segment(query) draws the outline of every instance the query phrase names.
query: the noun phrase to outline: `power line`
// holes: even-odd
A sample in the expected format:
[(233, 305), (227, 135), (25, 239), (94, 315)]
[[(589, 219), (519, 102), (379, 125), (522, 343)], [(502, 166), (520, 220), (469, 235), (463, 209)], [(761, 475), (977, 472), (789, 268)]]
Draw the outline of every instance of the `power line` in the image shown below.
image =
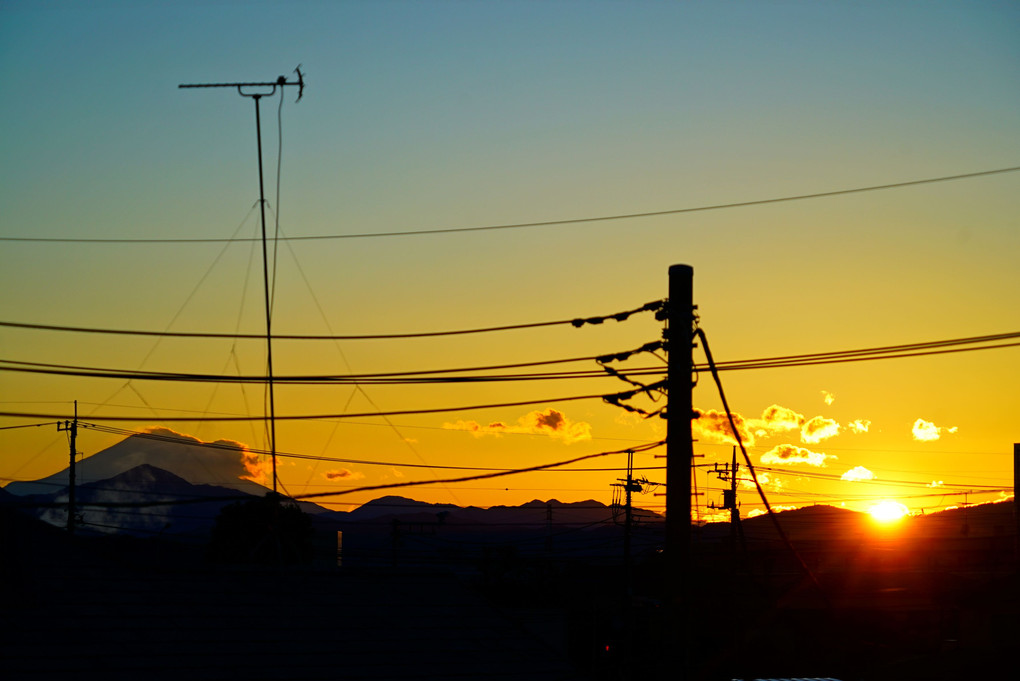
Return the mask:
[[(602, 399), (608, 396), (601, 394), (569, 396), (532, 400), (477, 405), (355, 413), (283, 415), (275, 415), (278, 421), (322, 420), (430, 414), (463, 411), (467, 411), (546, 404), (561, 402)], [(186, 416), (157, 416), (159, 420), (166, 422), (243, 422), (264, 420), (262, 416)], [(39, 419), (61, 419), (63, 415), (20, 412), (0, 411), (0, 417)], [(122, 415), (112, 416), (93, 416), (89, 419), (96, 421), (133, 422), (152, 421), (152, 417), (126, 416)]]
[[(561, 226), (588, 223), (626, 220), (748, 207), (869, 192), (960, 180), (1013, 172), (1020, 170), (1020, 166), (869, 186), (779, 197), (664, 210), (568, 219), (454, 228), (441, 228), (369, 233), (314, 235), (290, 237), (280, 237), (280, 240), (303, 241), (414, 236), (506, 230), (528, 228)], [(243, 242), (251, 239), (203, 238), (108, 238), (28, 237), (0, 237), (0, 241), (15, 242), (125, 244), (205, 243)]]
[[(429, 485), (440, 485), (501, 477), (541, 471), (560, 467), (586, 460), (630, 452), (639, 453), (647, 451), (663, 446), (666, 442), (660, 441), (625, 449), (599, 452), (585, 455), (566, 460), (516, 469), (510, 469), (445, 479), (408, 481), (355, 487), (336, 491), (308, 493), (290, 496), (289, 499), (296, 501), (346, 495), (357, 493)], [(197, 498), (143, 502), (81, 502), (78, 507), (113, 508), (144, 508), (158, 506), (188, 505), (216, 501), (237, 501), (237, 495), (229, 496), (212, 496)], [(32, 505), (39, 507), (65, 507), (67, 502), (37, 503)]]
[[(462, 335), (568, 325), (578, 328), (585, 325), (598, 325), (610, 320), (621, 322), (638, 313), (648, 311), (656, 311), (662, 308), (664, 301), (653, 301), (635, 309), (608, 315), (509, 325), (453, 330), (391, 334), (333, 335), (287, 334), (273, 334), (273, 340), (291, 340), (314, 341), (405, 339)], [(202, 332), (180, 332), (118, 329), (22, 323), (0, 321), (2, 327), (36, 330), (139, 336), (156, 336), (162, 338), (211, 338), (241, 340), (265, 340), (265, 334), (249, 334)]]
[[(604, 371), (593, 369), (564, 372), (543, 372), (487, 375), (445, 376), (378, 377), (359, 375), (323, 375), (273, 376), (276, 384), (306, 385), (417, 385), (508, 382), (551, 380), (604, 379), (608, 377)], [(6, 360), (0, 359), (0, 371), (92, 378), (107, 378), (156, 381), (222, 383), (263, 383), (268, 379), (261, 375), (225, 375), (134, 371)], [(626, 375), (645, 376), (657, 376), (666, 373), (663, 367), (641, 367), (629, 370)]]

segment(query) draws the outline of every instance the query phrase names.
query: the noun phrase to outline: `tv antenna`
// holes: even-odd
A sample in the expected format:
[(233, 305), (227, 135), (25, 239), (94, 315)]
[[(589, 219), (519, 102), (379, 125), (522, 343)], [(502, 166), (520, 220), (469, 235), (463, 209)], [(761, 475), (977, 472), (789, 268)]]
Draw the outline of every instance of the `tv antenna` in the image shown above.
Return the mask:
[(272, 97), (279, 88), (281, 95), (286, 86), (298, 86), (297, 102), (303, 97), (304, 79), (299, 65), (294, 71), (297, 75), (296, 80), (288, 80), (286, 76), (279, 76), (275, 81), (192, 84), (180, 84), (178, 88), (236, 88), (239, 95), (254, 100), (255, 111), (259, 180), (264, 286), (267, 354), (267, 384), (269, 395), (269, 412), (267, 416), (272, 464), (272, 473), (273, 493), (277, 494), (277, 478), (274, 386), (272, 350), (271, 305), (266, 227), (260, 116), (260, 100), (264, 97)]

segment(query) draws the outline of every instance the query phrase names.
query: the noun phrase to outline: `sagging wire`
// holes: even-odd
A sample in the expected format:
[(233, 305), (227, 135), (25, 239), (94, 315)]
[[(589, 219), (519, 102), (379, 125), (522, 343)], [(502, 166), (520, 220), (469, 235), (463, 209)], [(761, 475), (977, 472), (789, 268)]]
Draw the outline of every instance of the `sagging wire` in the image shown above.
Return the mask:
[(697, 323), (697, 318), (695, 318), (694, 332), (701, 341), (709, 366), (710, 371), (717, 386), (720, 398), (734, 437), (741, 452), (755, 486), (770, 519), (781, 540), (795, 558), (806, 575), (817, 589), (828, 606), (828, 599), (817, 578), (793, 544), (779, 522), (777, 515), (773, 510), (762, 487), (739, 432), (732, 414), (707, 341), (707, 336)]
[(620, 322), (626, 321), (631, 316), (642, 312), (651, 311), (658, 313), (665, 309), (666, 300), (659, 300), (650, 302), (638, 308), (631, 310), (610, 315), (586, 318), (578, 318), (571, 320), (571, 324), (577, 329), (587, 324), (594, 325), (601, 324), (609, 320)]
[[(660, 340), (648, 343), (634, 350), (599, 356), (594, 359), (608, 375), (635, 386), (634, 390), (603, 396), (603, 401), (632, 413), (639, 414), (646, 419), (663, 414), (665, 406), (652, 412), (624, 402), (642, 394), (647, 395), (653, 402), (657, 402), (664, 394), (667, 381), (663, 380), (648, 384), (642, 383), (631, 378), (624, 373), (610, 366), (609, 362), (623, 362), (637, 354), (646, 353), (655, 355), (655, 351), (665, 349), (665, 342)], [(664, 308), (656, 308), (656, 319)]]
[[(569, 325), (579, 328), (585, 325), (597, 325), (609, 320), (622, 321), (637, 313), (655, 310), (657, 319), (666, 301), (658, 300), (628, 311), (596, 317), (568, 319), (476, 328), (422, 332), (387, 334), (335, 335), (291, 334), (273, 334), (273, 340), (331, 341), (342, 340), (382, 340), (453, 336)], [(249, 334), (206, 332), (171, 332), (168, 325), (167, 330), (161, 331), (55, 325), (0, 321), (0, 326), (4, 327), (37, 330), (116, 335), (153, 336), (164, 338), (212, 338), (264, 340), (264, 334)]]

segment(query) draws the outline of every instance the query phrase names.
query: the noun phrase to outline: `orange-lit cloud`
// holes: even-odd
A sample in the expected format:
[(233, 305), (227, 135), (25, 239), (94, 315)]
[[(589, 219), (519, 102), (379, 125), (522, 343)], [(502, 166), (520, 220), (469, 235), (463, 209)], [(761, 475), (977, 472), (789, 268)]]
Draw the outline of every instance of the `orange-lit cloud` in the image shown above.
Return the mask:
[(819, 467), (825, 467), (827, 459), (836, 459), (836, 455), (829, 455), (788, 444), (781, 444), (761, 455), (760, 460), (762, 464), (790, 465), (803, 464)]
[(870, 420), (862, 419), (858, 419), (847, 424), (847, 428), (852, 432), (856, 434), (867, 433), (872, 422)]
[[(697, 439), (715, 443), (736, 444), (736, 439), (726, 413), (714, 410), (696, 410), (699, 416), (691, 421), (693, 436)], [(749, 446), (754, 444), (754, 438), (748, 427), (746, 420), (740, 414), (732, 413), (733, 420), (736, 425), (739, 435), (744, 444)]]
[(952, 434), (957, 432), (958, 427), (940, 427), (931, 422), (925, 421), (924, 419), (918, 418), (914, 423), (912, 428), (913, 440), (925, 442), (939, 440), (943, 432)]
[(747, 423), (750, 430), (759, 438), (764, 438), (774, 435), (796, 430), (800, 430), (800, 436), (803, 443), (814, 444), (838, 435), (840, 431), (840, 425), (834, 420), (818, 416), (808, 419), (802, 414), (783, 406), (774, 404), (764, 410), (760, 419), (750, 419)]
[(840, 479), (847, 481), (857, 481), (872, 480), (876, 478), (875, 474), (868, 469), (862, 466), (858, 466), (843, 473)]
[(805, 423), (805, 417), (791, 409), (774, 404), (764, 410), (760, 421), (754, 421), (754, 426), (765, 430), (770, 433), (779, 432), (784, 432), (800, 428)]
[(801, 428), (801, 438), (804, 443), (815, 444), (824, 440), (834, 437), (839, 434), (840, 426), (836, 421), (826, 418), (820, 416), (816, 416), (803, 424)]
[(351, 471), (352, 470), (340, 468), (342, 469), (335, 469), (324, 472), (323, 477), (329, 480), (336, 480), (341, 479), (354, 480), (361, 479), (365, 477), (363, 473)]
[(834, 395), (822, 389), (821, 393), (823, 396), (823, 400), (826, 405), (831, 405), (834, 403), (835, 399)]
[(239, 475), (239, 479), (251, 481), (264, 486), (271, 482), (272, 470), (272, 462), (270, 458), (262, 459), (259, 454), (245, 450), (241, 452), (243, 466), (245, 470), (245, 474)]
[[(783, 487), (783, 482), (778, 476), (772, 475), (767, 472), (756, 472), (756, 476), (759, 483), (765, 490), (775, 492), (781, 491)], [(738, 482), (741, 488), (749, 490), (757, 490), (754, 481), (749, 474), (742, 473), (738, 478)]]
[[(794, 505), (774, 505), (771, 507), (774, 512), (779, 512), (791, 510), (796, 510), (798, 507)], [(754, 509), (748, 513), (747, 517), (751, 518), (766, 514), (767, 512), (762, 509)]]
[(453, 423), (444, 423), (442, 428), (469, 431), (477, 437), (513, 433), (542, 435), (561, 440), (568, 444), (591, 439), (591, 424), (582, 421), (576, 422), (571, 421), (560, 411), (551, 408), (543, 411), (534, 411), (518, 419), (517, 425), (511, 425), (501, 422), (493, 422), (487, 425), (482, 425), (477, 422), (459, 420)]

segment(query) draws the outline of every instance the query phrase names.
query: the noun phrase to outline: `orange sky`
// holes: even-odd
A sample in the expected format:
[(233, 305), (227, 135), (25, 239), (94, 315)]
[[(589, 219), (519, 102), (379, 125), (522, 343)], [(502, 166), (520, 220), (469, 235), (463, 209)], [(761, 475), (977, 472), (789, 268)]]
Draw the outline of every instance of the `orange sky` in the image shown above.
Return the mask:
[[(261, 103), (269, 220), (284, 236), (329, 238), (281, 242), (276, 256), (273, 323), (277, 334), (365, 335), (502, 326), (618, 313), (666, 297), (670, 264), (691, 264), (701, 322), (719, 362), (1020, 332), (1019, 172), (855, 194), (660, 216), (497, 230), (376, 237), (363, 235), (626, 215), (762, 200), (1016, 167), (1020, 158), (1017, 7), (947, 3), (940, 13), (897, 2), (873, 7), (825, 6), (597, 4), (578, 17), (569, 5), (428, 3), (267, 6), (258, 17), (231, 7), (107, 6), (97, 9), (6, 3), (0, 11), (0, 71), (13, 98), (1, 113), (0, 321), (106, 328), (260, 334), (264, 329), (260, 252), (253, 242), (152, 242), (167, 239), (249, 239), (259, 235), (253, 104), (230, 90), (177, 90), (178, 83), (277, 78), (302, 62), (308, 85), (301, 103), (285, 97), (279, 137), (277, 96)], [(728, 402), (746, 423), (749, 452), (775, 505), (829, 503), (862, 509), (888, 496), (917, 511), (997, 498), (1012, 485), (1012, 444), (1020, 440), (1017, 347), (847, 364), (725, 372)], [(556, 402), (548, 398), (612, 393), (628, 385), (610, 378), (431, 385), (277, 386), (277, 413), (346, 415), (515, 402), (535, 404), (431, 414), (279, 422), (278, 450), (345, 461), (280, 458), (279, 478), (292, 494), (468, 475), (470, 470), (529, 467), (659, 441), (665, 425), (595, 400)], [(276, 374), (361, 374), (525, 363), (629, 351), (660, 338), (662, 324), (647, 312), (623, 322), (405, 340), (279, 341), (273, 347)], [(205, 440), (233, 439), (260, 450), (268, 445), (262, 424), (202, 422), (201, 416), (263, 414), (264, 394), (258, 387), (40, 375), (0, 371), (0, 411), (70, 417), (74, 399), (85, 423), (128, 414), (128, 430), (162, 426)], [(79, 334), (0, 327), (0, 360), (111, 369), (243, 375), (265, 373), (262, 342)], [(626, 456), (613, 455), (576, 464), (583, 472), (551, 471), (400, 491), (419, 499), (489, 506), (544, 499), (609, 501)], [(67, 466), (67, 441), (48, 418), (0, 417), (0, 442), (0, 479), (42, 478)], [(729, 462), (730, 440), (708, 425), (697, 427), (699, 465)], [(694, 405), (710, 416), (722, 407), (707, 373), (694, 391)], [(117, 436), (84, 429), (78, 442), (86, 457), (115, 443)], [(663, 460), (652, 451), (635, 457), (641, 476), (664, 482)], [(700, 468), (699, 503), (721, 503), (720, 482)], [(375, 492), (336, 498), (341, 509), (379, 495)], [(592, 361), (529, 371), (599, 369)], [(643, 354), (627, 366), (662, 367), (662, 360)], [(760, 507), (750, 490), (740, 492), (743, 513)], [(665, 499), (649, 491), (638, 503), (661, 510)], [(66, 239), (143, 240), (84, 244)], [(277, 150), (283, 148), (277, 199)]]

